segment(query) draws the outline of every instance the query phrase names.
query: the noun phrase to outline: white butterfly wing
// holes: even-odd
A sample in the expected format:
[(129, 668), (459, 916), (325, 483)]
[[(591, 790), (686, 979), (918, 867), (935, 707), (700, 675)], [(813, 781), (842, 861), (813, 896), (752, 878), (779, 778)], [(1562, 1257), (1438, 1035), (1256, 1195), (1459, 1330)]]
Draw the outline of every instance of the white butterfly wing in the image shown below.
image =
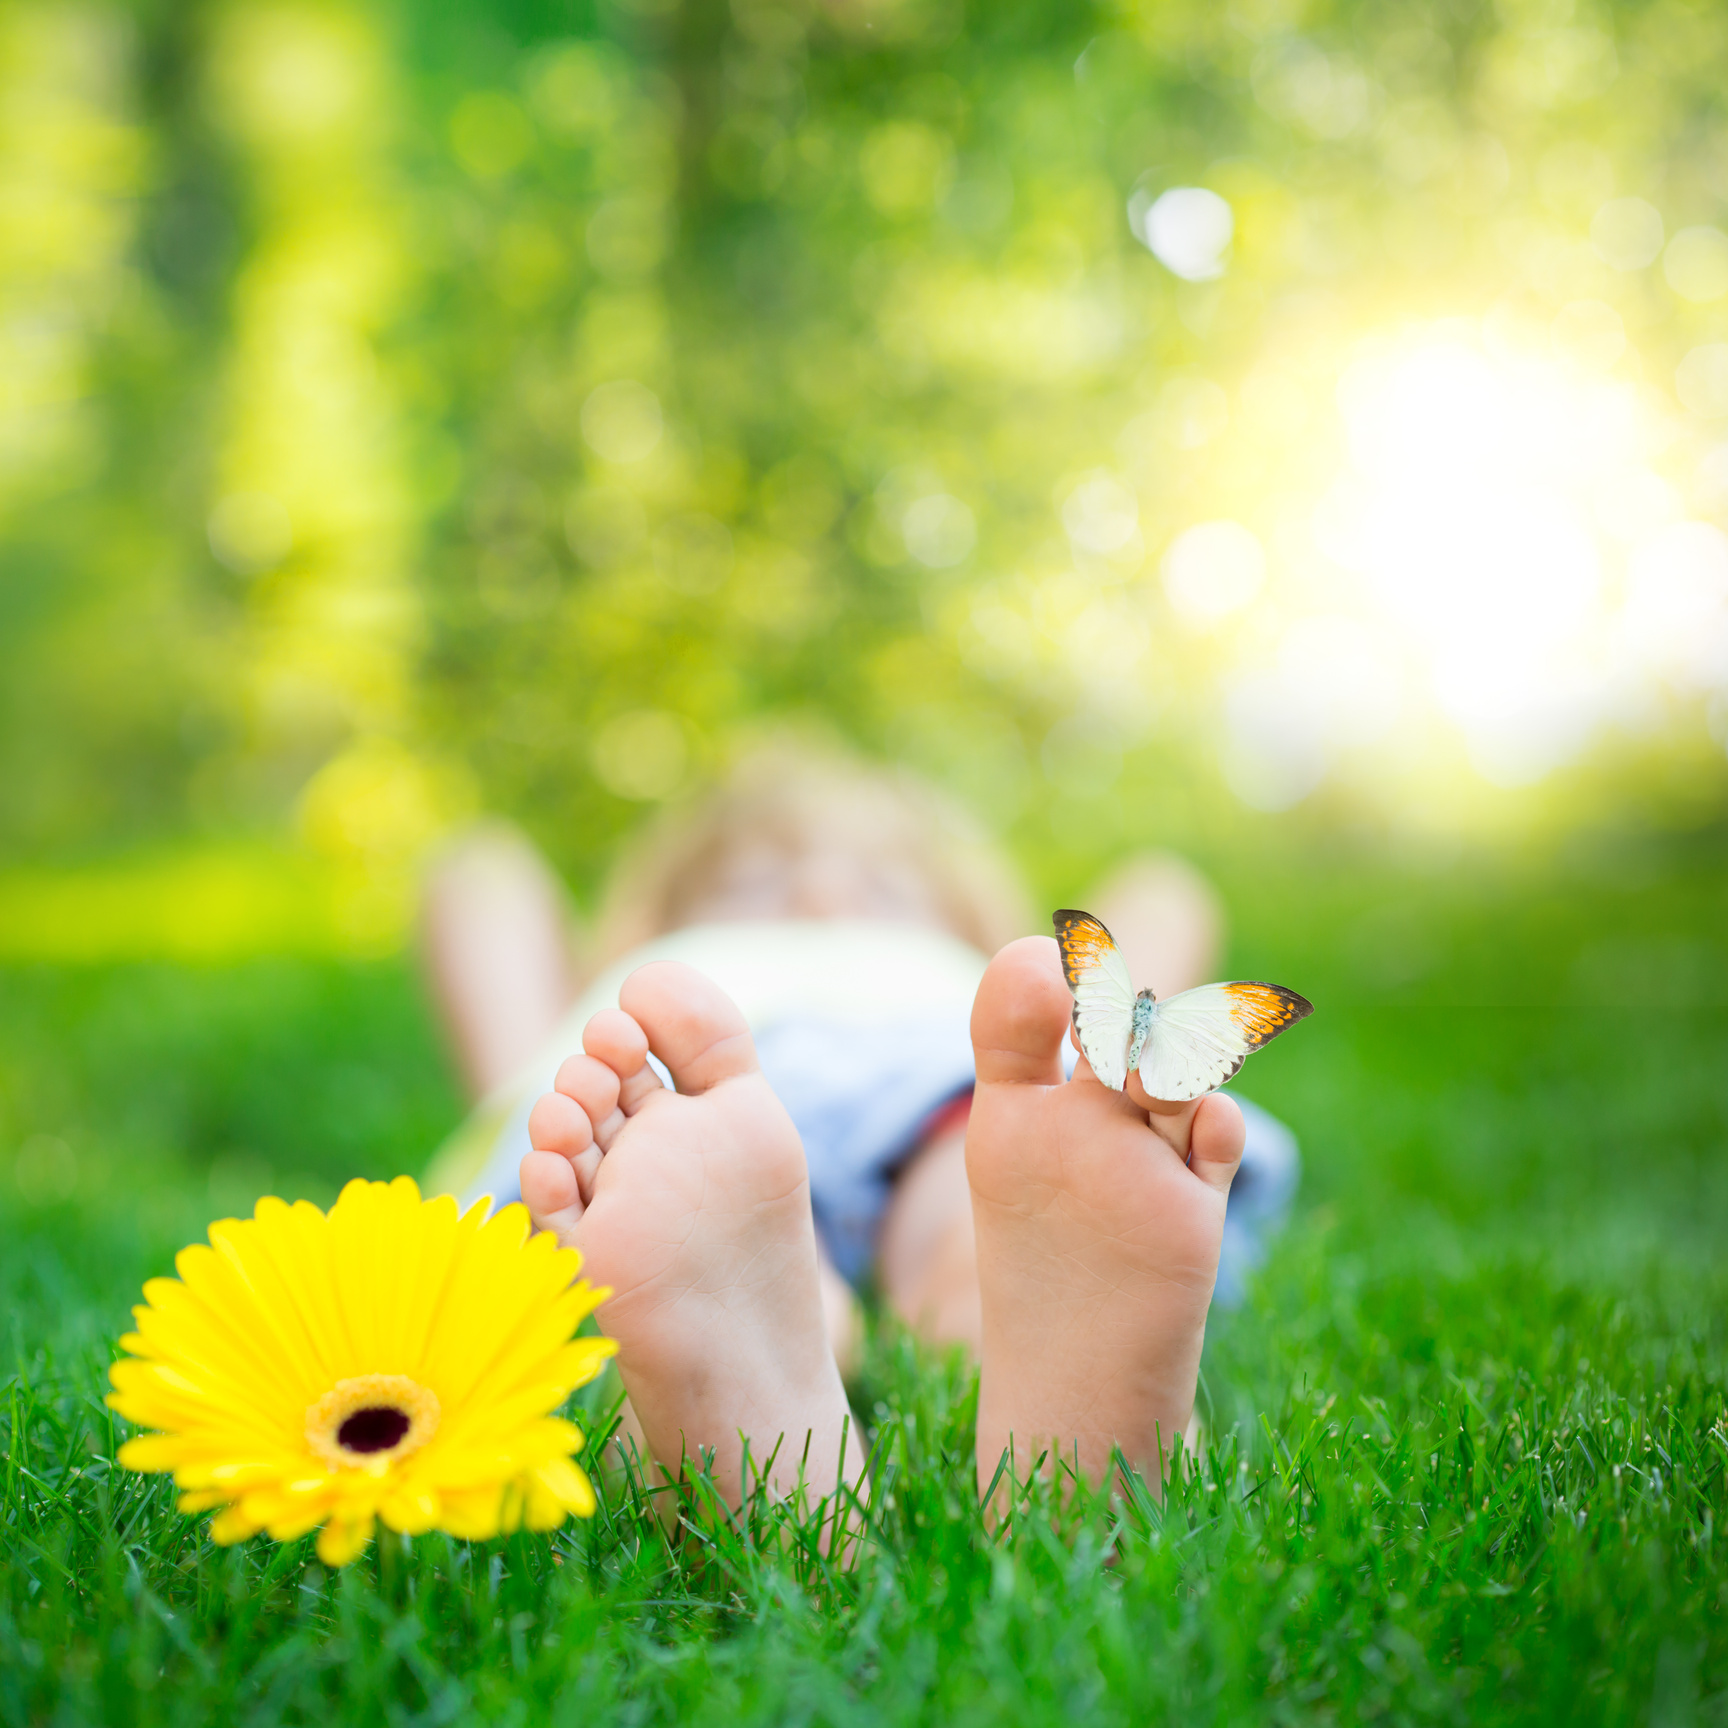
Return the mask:
[(1139, 1067), (1141, 1082), (1150, 1097), (1172, 1102), (1192, 1100), (1222, 1085), (1238, 1071), (1247, 1055), (1262, 1047), (1280, 1032), (1312, 1012), (1312, 1005), (1299, 995), (1280, 986), (1256, 982), (1208, 984), (1159, 1002)]
[(1083, 1053), (1097, 1080), (1117, 1091), (1125, 1085), (1135, 997), (1127, 965), (1103, 923), (1083, 912), (1064, 910), (1053, 914), (1066, 979), (1074, 998), (1073, 1021)]

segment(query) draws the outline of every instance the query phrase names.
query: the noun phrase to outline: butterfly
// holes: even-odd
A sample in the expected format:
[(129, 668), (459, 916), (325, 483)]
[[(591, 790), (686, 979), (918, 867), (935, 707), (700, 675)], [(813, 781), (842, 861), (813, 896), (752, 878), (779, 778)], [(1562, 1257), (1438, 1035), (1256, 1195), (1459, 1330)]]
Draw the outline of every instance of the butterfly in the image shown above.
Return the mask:
[(1192, 1100), (1226, 1083), (1240, 1068), (1245, 1058), (1312, 1011), (1309, 1001), (1282, 986), (1259, 982), (1214, 983), (1185, 991), (1158, 1002), (1149, 988), (1134, 992), (1126, 962), (1107, 928), (1089, 913), (1058, 909), (1053, 918), (1067, 982), (1074, 997), (1073, 1022), (1082, 1051), (1098, 1081), (1115, 1090), (1124, 1089), (1129, 1072), (1137, 1067), (1147, 1095), (1170, 1102)]

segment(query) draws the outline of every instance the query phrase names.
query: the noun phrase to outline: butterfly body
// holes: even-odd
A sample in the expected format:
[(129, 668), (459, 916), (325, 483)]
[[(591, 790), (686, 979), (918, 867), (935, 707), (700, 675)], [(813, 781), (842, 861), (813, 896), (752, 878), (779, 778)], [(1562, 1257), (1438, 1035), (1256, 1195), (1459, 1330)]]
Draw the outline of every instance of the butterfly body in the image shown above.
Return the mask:
[(1157, 1012), (1156, 1000), (1151, 989), (1143, 989), (1135, 996), (1130, 1022), (1126, 1061), (1126, 1067), (1130, 1072), (1138, 1068), (1146, 1043), (1152, 1031)]
[(1088, 913), (1064, 909), (1053, 916), (1066, 979), (1074, 998), (1073, 1021), (1076, 1037), (1096, 1078), (1114, 1090), (1124, 1089), (1128, 1074), (1137, 1070), (1147, 1095), (1167, 1101), (1186, 1101), (1218, 1087), (1234, 1075), (1248, 1055), (1312, 1011), (1312, 1004), (1286, 987), (1255, 981), (1211, 984), (1177, 994), (1160, 1003), (1147, 988), (1135, 993), (1124, 959), (1107, 929)]

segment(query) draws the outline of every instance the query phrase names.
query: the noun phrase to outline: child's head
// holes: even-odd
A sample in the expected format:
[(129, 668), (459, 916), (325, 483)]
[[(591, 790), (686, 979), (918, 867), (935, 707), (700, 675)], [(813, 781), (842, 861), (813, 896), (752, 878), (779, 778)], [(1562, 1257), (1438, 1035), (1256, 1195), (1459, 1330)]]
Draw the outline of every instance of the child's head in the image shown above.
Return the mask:
[(691, 924), (757, 918), (877, 918), (942, 927), (989, 954), (1028, 928), (1025, 897), (1012, 869), (963, 812), (934, 788), (906, 771), (875, 768), (837, 752), (780, 742), (746, 755), (715, 791), (654, 825), (615, 870), (602, 921), (603, 958), (612, 958), (659, 934)]

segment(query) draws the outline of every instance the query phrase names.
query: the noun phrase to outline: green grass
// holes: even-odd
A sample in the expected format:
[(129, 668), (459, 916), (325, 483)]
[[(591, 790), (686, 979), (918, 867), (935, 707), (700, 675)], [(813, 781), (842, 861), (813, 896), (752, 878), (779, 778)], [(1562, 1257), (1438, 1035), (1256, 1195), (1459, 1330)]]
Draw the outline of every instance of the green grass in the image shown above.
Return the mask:
[(1714, 963), (1728, 931), (1728, 873), (1708, 850), (1430, 880), (1340, 861), (1239, 901), (1238, 964), (1304, 988), (1321, 1012), (1250, 1068), (1248, 1091), (1298, 1127), (1308, 1162), (1299, 1209), (1243, 1310), (1215, 1319), (1204, 1372), (1210, 1441), (1160, 1508), (1147, 1500), (1032, 1502), (1000, 1540), (978, 1520), (971, 1480), (971, 1374), (878, 1325), (857, 1395), (878, 1456), (877, 1492), (857, 1567), (838, 1574), (795, 1515), (767, 1510), (669, 1542), (640, 1492), (615, 1482), (593, 1524), (481, 1546), (425, 1538), (327, 1575), (304, 1544), (215, 1550), (162, 1485), (111, 1468), (119, 1430), (99, 1399), (111, 1343), (141, 1282), (258, 1177), (324, 1199), (343, 1175), (415, 1166), (457, 1111), (407, 971), (273, 964), (198, 973), (140, 969), (17, 972), (0, 979), (0, 1349), (0, 1723), (637, 1723), (1363, 1720), (1728, 1723), (1728, 1008)]

